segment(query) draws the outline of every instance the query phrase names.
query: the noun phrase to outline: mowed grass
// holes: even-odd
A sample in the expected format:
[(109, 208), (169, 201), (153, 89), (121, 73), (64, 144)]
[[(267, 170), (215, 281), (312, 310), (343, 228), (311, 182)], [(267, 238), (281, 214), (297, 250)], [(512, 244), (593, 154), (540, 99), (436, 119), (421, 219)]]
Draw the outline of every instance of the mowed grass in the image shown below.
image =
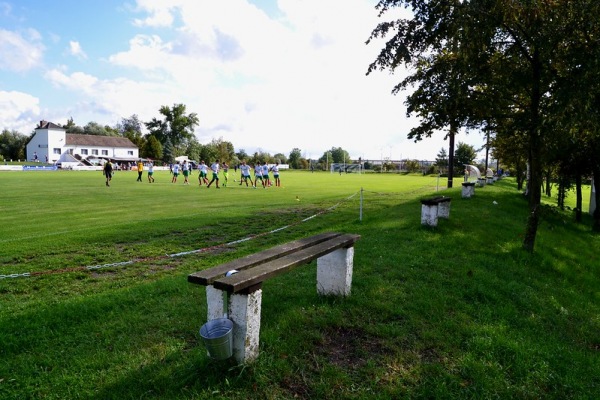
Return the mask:
[[(420, 198), (436, 195), (437, 178), (408, 175), (340, 174), (282, 171), (282, 188), (246, 189), (231, 181), (238, 178), (232, 171), (228, 189), (198, 188), (196, 174), (189, 185), (171, 184), (169, 172), (158, 172), (155, 184), (135, 182), (136, 172), (118, 172), (108, 189), (100, 172), (0, 172), (0, 275), (30, 273), (34, 276), (0, 279), (0, 399), (229, 398), (233, 399), (492, 398), (597, 398), (600, 394), (600, 322), (599, 237), (590, 233), (589, 215), (581, 225), (573, 223), (573, 214), (545, 206), (534, 255), (522, 252), (521, 241), (527, 215), (526, 202), (509, 178), (476, 190), (472, 199), (461, 199), (459, 182), (441, 194), (453, 197), (450, 216), (433, 229), (420, 226)], [(344, 299), (317, 296), (314, 263), (268, 281), (264, 284), (259, 360), (247, 366), (209, 360), (197, 332), (206, 319), (204, 288), (187, 283), (187, 274), (278, 244), (328, 230), (361, 234), (355, 253), (352, 295)]]

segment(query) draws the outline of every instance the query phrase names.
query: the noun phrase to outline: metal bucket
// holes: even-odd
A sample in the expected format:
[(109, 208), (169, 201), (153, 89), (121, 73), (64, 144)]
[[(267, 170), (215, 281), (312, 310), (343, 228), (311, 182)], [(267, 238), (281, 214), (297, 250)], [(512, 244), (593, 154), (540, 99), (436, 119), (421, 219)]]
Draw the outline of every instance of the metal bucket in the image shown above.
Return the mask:
[(201, 327), (200, 334), (206, 347), (210, 357), (217, 360), (224, 360), (231, 357), (233, 352), (233, 348), (232, 344), (233, 340), (232, 336), (233, 322), (226, 318), (217, 318), (209, 321)]

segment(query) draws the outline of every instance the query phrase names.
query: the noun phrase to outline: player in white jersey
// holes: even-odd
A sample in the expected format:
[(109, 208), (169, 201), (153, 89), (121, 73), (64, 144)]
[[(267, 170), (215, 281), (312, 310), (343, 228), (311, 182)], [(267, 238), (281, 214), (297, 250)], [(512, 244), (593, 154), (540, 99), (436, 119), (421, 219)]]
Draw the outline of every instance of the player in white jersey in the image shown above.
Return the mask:
[(187, 160), (185, 160), (182, 165), (182, 173), (184, 177), (184, 185), (189, 185), (188, 177), (190, 173), (190, 166)]
[(271, 170), (273, 173), (275, 184), (276, 188), (280, 186), (279, 169), (279, 165), (277, 162), (271, 169)]
[(199, 165), (198, 164), (199, 176), (199, 185), (201, 186), (203, 182), (207, 185), (208, 185), (207, 172), (208, 174), (208, 168), (203, 159)]
[(263, 162), (262, 171), (262, 177), (264, 182), (264, 186), (266, 187), (270, 187), (271, 185), (269, 174), (269, 168), (267, 162)]
[(177, 163), (175, 163), (172, 168), (173, 177), (172, 178), (172, 183), (176, 183), (177, 179), (177, 178), (179, 174), (180, 165)]
[(250, 185), (254, 185), (250, 174), (250, 166), (245, 163), (247, 162), (243, 161), (242, 160), (242, 164), (240, 166), (241, 174), (241, 178), (240, 185), (242, 185), (242, 182), (245, 182), (247, 187), (248, 185), (248, 180), (250, 180)]
[(212, 178), (211, 180), (207, 186), (208, 189), (212, 183), (216, 181), (216, 188), (219, 188), (219, 179), (218, 175), (220, 167), (219, 162), (218, 158), (211, 166), (212, 174)]
[(254, 180), (254, 188), (256, 188), (258, 184), (259, 179), (261, 182), (262, 187), (265, 188), (265, 182), (263, 179), (263, 175), (262, 167), (259, 162), (254, 165), (255, 182)]

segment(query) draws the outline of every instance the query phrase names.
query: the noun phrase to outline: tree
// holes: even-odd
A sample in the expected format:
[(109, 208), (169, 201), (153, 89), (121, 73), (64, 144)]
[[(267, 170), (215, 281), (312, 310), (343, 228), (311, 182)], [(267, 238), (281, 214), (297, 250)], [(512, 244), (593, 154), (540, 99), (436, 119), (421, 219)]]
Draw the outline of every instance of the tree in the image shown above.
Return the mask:
[(200, 161), (200, 156), (202, 153), (202, 151), (205, 146), (204, 146), (195, 139), (197, 138), (193, 138), (193, 139), (189, 141), (187, 146), (185, 150), (185, 153), (191, 160)]
[(247, 160), (249, 157), (249, 156), (244, 149), (240, 149), (236, 154), (237, 158), (241, 161), (243, 160)]
[(170, 164), (174, 162), (176, 157), (175, 155), (173, 146), (169, 138), (167, 138), (166, 141), (163, 146), (163, 154), (162, 159), (166, 164)]
[(0, 135), (0, 154), (5, 159), (13, 160), (26, 159), (25, 150), (26, 145), (29, 140), (29, 137), (15, 130), (10, 131), (5, 128)]
[(212, 148), (212, 154), (214, 154), (214, 159), (218, 159), (222, 162), (229, 162), (235, 157), (235, 153), (233, 144), (228, 141), (224, 141), (222, 137), (218, 139), (213, 139), (210, 144), (206, 145)]
[[(533, 252), (540, 215), (541, 188), (546, 149), (555, 138), (556, 129), (551, 128), (550, 111), (556, 102), (556, 93), (566, 87), (559, 78), (586, 64), (596, 63), (589, 76), (598, 77), (597, 62), (573, 56), (572, 52), (580, 54), (582, 49), (590, 50), (586, 43), (594, 43), (592, 54), (597, 55), (598, 19), (593, 11), (599, 11), (598, 3), (591, 0), (577, 2), (555, 1), (537, 1), (533, 2), (492, 0), (485, 1), (437, 0), (381, 0), (378, 5), (382, 15), (391, 8), (405, 6), (412, 8), (414, 17), (378, 24), (370, 39), (379, 38), (394, 33), (377, 59), (368, 69), (393, 69), (400, 65), (412, 66), (415, 71), (397, 86), (396, 91), (415, 84), (419, 86), (408, 99), (408, 112), (414, 112), (423, 119), (422, 124), (411, 132), (416, 139), (444, 126), (450, 126), (450, 134), (459, 126), (474, 127), (509, 119), (519, 134), (523, 136), (530, 173), (528, 197), (529, 212), (523, 242), (524, 249)], [(513, 135), (509, 130), (502, 134)], [(586, 55), (591, 60), (597, 59)]]
[(445, 149), (443, 148), (442, 147), (437, 155), (435, 164), (438, 168), (440, 172), (442, 172), (447, 171), (448, 165), (448, 156)]
[(83, 129), (83, 133), (87, 135), (108, 136), (112, 136), (111, 133), (113, 133), (107, 130), (107, 129), (96, 122), (92, 121), (85, 125)]
[(194, 138), (194, 129), (199, 123), (198, 117), (196, 113), (191, 113), (186, 115), (186, 106), (183, 104), (174, 104), (173, 107), (163, 106), (159, 109), (159, 113), (165, 118), (161, 119), (154, 118), (149, 122), (144, 123), (152, 136), (153, 135), (165, 146), (167, 138), (175, 148), (186, 145), (188, 141)]
[(62, 127), (66, 129), (66, 133), (73, 134), (84, 134), (84, 129), (81, 127), (76, 125), (72, 117), (70, 117), (67, 121), (67, 123)]
[(273, 156), (275, 162), (277, 162), (281, 164), (287, 164), (288, 162), (287, 157), (282, 153), (278, 153)]
[(461, 126), (468, 126), (473, 118), (473, 110), (480, 106), (481, 101), (475, 98), (473, 91), (477, 81), (469, 61), (462, 56), (462, 44), (465, 39), (461, 33), (462, 23), (465, 14), (462, 2), (458, 0), (414, 1), (382, 0), (377, 5), (381, 17), (392, 8), (402, 6), (404, 3), (412, 8), (414, 17), (410, 19), (401, 19), (380, 23), (373, 32), (367, 43), (375, 39), (391, 36), (377, 58), (369, 67), (367, 74), (377, 69), (387, 69), (394, 70), (402, 64), (413, 68), (414, 73), (408, 76), (393, 88), (392, 93), (396, 94), (410, 87), (418, 86), (406, 99), (407, 115), (415, 114), (422, 119), (420, 124), (409, 132), (408, 138), (418, 141), (436, 132), (448, 129), (446, 136), (449, 140), (448, 164), (449, 168), (447, 185), (450, 189), (453, 185), (454, 153), (454, 140)]
[(163, 159), (163, 147), (159, 141), (153, 135), (149, 135), (144, 142), (141, 148), (141, 157), (157, 160)]
[(455, 154), (455, 158), (456, 162), (454, 168), (455, 166), (455, 175), (459, 175), (464, 169), (465, 165), (469, 165), (473, 164), (477, 154), (473, 146), (460, 142), (459, 141)]
[(294, 169), (300, 169), (302, 166), (300, 161), (302, 157), (302, 154), (300, 149), (298, 148), (294, 148), (290, 153), (288, 158), (288, 162), (291, 168)]
[(406, 160), (405, 164), (405, 169), (409, 172), (413, 173), (418, 172), (421, 168), (421, 166), (418, 160), (414, 159), (412, 160)]
[[(142, 124), (136, 114), (133, 114), (130, 118), (122, 118), (115, 128), (120, 135), (129, 139), (140, 149), (146, 146), (146, 141), (143, 136), (142, 131)], [(158, 159), (162, 157), (151, 157), (147, 157), (152, 158)], [(156, 145), (152, 142), (151, 147), (153, 147)], [(161, 146), (161, 154), (162, 152), (162, 144)]]
[(340, 147), (332, 147), (330, 151), (329, 151), (331, 158), (332, 162), (343, 164), (352, 163), (352, 160), (351, 160), (348, 152)]

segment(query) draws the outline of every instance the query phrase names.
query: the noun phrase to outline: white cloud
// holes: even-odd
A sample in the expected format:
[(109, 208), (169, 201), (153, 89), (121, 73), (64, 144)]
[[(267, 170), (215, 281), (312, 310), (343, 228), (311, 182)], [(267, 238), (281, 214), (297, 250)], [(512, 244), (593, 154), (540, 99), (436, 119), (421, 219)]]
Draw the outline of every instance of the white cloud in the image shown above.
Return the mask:
[(83, 50), (79, 42), (77, 41), (69, 41), (69, 53), (74, 56), (78, 58), (83, 60), (87, 59), (87, 55)]
[(176, 2), (167, 0), (137, 0), (137, 4), (136, 11), (148, 13), (148, 17), (144, 19), (134, 19), (133, 22), (135, 26), (142, 27), (146, 26), (149, 27), (170, 27), (174, 20), (172, 9), (176, 7)]
[(33, 29), (24, 32), (25, 36), (21, 33), (0, 29), (0, 54), (3, 54), (0, 58), (0, 69), (19, 72), (23, 72), (39, 66), (40, 68), (45, 48), (41, 43), (39, 33)]
[(40, 114), (39, 99), (35, 97), (25, 93), (14, 91), (0, 91), (0, 121), (4, 121), (2, 129), (16, 130), (22, 133), (31, 132), (38, 119)]

